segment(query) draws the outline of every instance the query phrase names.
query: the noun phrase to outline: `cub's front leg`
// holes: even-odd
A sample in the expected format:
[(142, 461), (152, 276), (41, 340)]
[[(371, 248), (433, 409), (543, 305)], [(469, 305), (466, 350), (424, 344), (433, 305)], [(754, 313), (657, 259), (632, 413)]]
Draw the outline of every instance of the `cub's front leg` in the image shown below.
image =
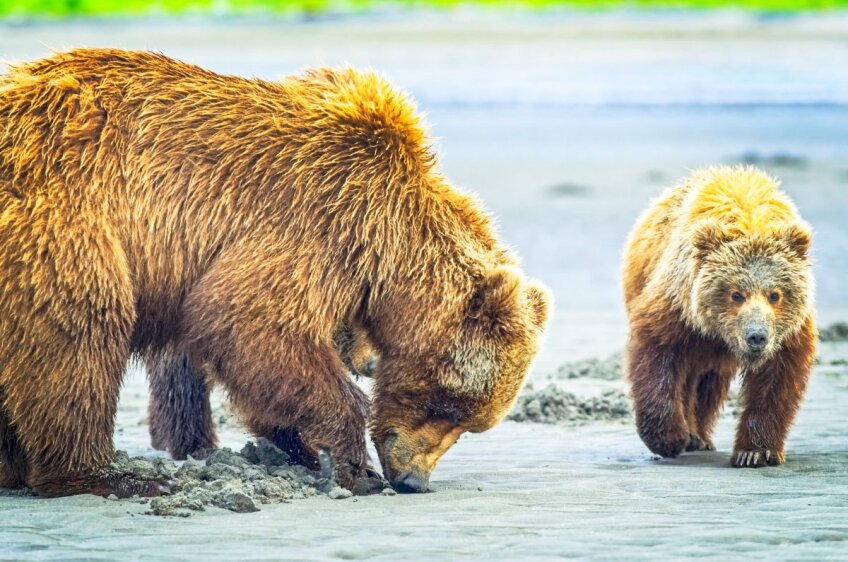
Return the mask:
[(745, 371), (742, 392), (743, 412), (739, 422), (731, 464), (736, 467), (757, 467), (782, 464), (785, 460), (784, 443), (804, 395), (815, 356), (816, 334), (812, 318), (808, 318), (802, 330), (796, 335), (790, 338), (776, 355), (759, 368)]
[(630, 382), (638, 433), (645, 444), (653, 453), (666, 457), (676, 457), (685, 450), (690, 441), (690, 435), (685, 416), (683, 400), (684, 379), (677, 370), (678, 354), (673, 346), (658, 345), (634, 332), (629, 343), (627, 361), (627, 371)]

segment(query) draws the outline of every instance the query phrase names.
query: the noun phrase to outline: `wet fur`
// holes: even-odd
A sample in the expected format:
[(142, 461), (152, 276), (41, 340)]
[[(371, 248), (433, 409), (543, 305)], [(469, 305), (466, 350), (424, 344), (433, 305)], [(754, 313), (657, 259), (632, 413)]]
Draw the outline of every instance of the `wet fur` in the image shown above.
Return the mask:
[[(195, 459), (203, 459), (217, 447), (217, 438), (211, 413), (210, 386), (213, 382), (193, 370), (191, 363), (186, 355), (167, 349), (147, 352), (144, 361), (150, 386), (148, 417), (152, 447), (166, 451), (175, 459), (182, 460), (190, 456)], [(377, 356), (365, 329), (353, 318), (339, 328), (333, 338), (334, 344), (344, 364), (351, 374), (358, 377), (372, 377), (376, 366)], [(279, 447), (289, 453), (292, 458), (312, 467), (317, 467), (317, 460), (306, 453), (304, 447), (292, 432), (279, 428), (269, 429), (266, 436)]]
[[(743, 373), (742, 412), (733, 453), (733, 464), (751, 466), (783, 462), (785, 439), (803, 397), (815, 355), (816, 332), (812, 310), (812, 283), (809, 258), (810, 231), (772, 178), (753, 168), (719, 168), (696, 172), (681, 185), (670, 189), (651, 205), (632, 232), (624, 257), (624, 294), (631, 327), (625, 367), (631, 384), (638, 433), (651, 451), (671, 458), (686, 450), (713, 449), (712, 430), (734, 375)], [(758, 310), (757, 321), (767, 328), (771, 336), (767, 350), (753, 360), (743, 353), (740, 332), (747, 310)], [(785, 293), (779, 304), (767, 304), (757, 292), (770, 283), (782, 286)], [(732, 304), (730, 296), (737, 283), (753, 291), (745, 305)]]
[[(460, 397), (464, 383), (452, 369), (421, 373), (419, 358), (448, 357), (463, 329), (469, 303), (497, 267), (516, 261), (496, 240), (488, 219), (473, 199), (455, 190), (435, 169), (436, 160), (413, 104), (379, 75), (348, 70), (317, 69), (276, 82), (220, 75), (152, 53), (111, 50), (77, 50), (12, 68), (0, 81), (0, 357), (2, 467), (13, 467), (2, 479), (19, 479), (45, 495), (157, 493), (155, 483), (130, 482), (127, 476), (108, 474), (117, 401), (125, 366), (131, 353), (142, 353), (166, 380), (175, 373), (220, 384), (254, 433), (271, 438), (284, 434), (308, 455), (327, 450), (345, 487), (366, 470), (365, 425), (370, 403), (348, 375), (333, 339), (340, 326), (354, 315), (363, 325), (381, 358), (406, 361), (412, 371), (377, 367), (373, 410), (378, 419), (397, 426), (407, 414), (393, 409), (390, 387), (407, 378), (402, 390), (425, 401), (447, 385)], [(214, 441), (202, 402), (183, 391), (197, 392), (198, 380), (177, 383), (173, 405), (187, 404), (200, 425), (174, 444), (176, 454)], [(504, 385), (500, 371), (488, 372), (509, 395), (476, 397), (479, 414), (512, 402), (532, 356), (519, 356)], [(526, 343), (511, 350), (535, 354), (541, 326), (526, 324), (527, 310), (501, 308), (513, 327), (512, 338)], [(547, 310), (545, 291), (531, 287), (511, 295), (509, 306)], [(492, 346), (474, 324), (475, 337)], [(172, 404), (156, 390), (154, 401)]]

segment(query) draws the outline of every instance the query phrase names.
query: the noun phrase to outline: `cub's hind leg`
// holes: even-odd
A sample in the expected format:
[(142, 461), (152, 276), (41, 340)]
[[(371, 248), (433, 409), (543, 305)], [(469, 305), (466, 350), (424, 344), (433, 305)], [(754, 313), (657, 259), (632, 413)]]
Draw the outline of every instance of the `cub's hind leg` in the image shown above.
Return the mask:
[(705, 374), (701, 377), (695, 389), (696, 397), (696, 408), (695, 412), (697, 433), (704, 445), (703, 450), (716, 450), (712, 438), (715, 424), (729, 393), (729, 389), (735, 374), (735, 366), (718, 366)]

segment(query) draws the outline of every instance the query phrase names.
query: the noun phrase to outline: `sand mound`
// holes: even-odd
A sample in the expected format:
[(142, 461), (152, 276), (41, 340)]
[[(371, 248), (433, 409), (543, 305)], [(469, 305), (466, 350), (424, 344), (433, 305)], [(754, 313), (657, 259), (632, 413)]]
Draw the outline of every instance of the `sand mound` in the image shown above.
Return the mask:
[(624, 392), (617, 390), (608, 390), (597, 396), (582, 397), (563, 390), (552, 383), (543, 389), (536, 391), (530, 387), (523, 392), (507, 419), (514, 421), (555, 424), (578, 425), (601, 421), (622, 421), (631, 419), (631, 410), (628, 397)]
[(592, 378), (607, 380), (619, 380), (623, 379), (623, 357), (621, 353), (617, 353), (607, 358), (601, 359), (595, 358), (563, 364), (550, 378), (559, 379)]
[(622, 354), (619, 353), (606, 358), (594, 358), (564, 364), (548, 377), (552, 382), (544, 388), (537, 390), (530, 383), (522, 392), (514, 408), (507, 418), (513, 421), (573, 425), (579, 425), (602, 421), (625, 421), (631, 419), (631, 409), (628, 397), (622, 389), (609, 389), (609, 383), (600, 383), (597, 393), (588, 396), (569, 392), (561, 388), (563, 381), (578, 379), (596, 379), (606, 381), (623, 381)]
[[(150, 504), (148, 514), (162, 516), (187, 516), (212, 506), (240, 513), (258, 511), (261, 504), (282, 503), (323, 494), (333, 499), (351, 498), (353, 493), (338, 486), (325, 468), (320, 475), (302, 466), (289, 464), (289, 456), (266, 440), (259, 438), (256, 443), (247, 443), (238, 454), (227, 448), (213, 452), (203, 464), (190, 458), (179, 466), (171, 460), (160, 458), (130, 457), (120, 450), (113, 467), (116, 471), (127, 472), (146, 478), (177, 480), (171, 495), (151, 499), (141, 498), (134, 501)], [(357, 493), (375, 493), (383, 489), (383, 482), (372, 479), (362, 479), (357, 484)]]
[(848, 342), (848, 322), (837, 322), (825, 328), (820, 329), (819, 335), (821, 342)]

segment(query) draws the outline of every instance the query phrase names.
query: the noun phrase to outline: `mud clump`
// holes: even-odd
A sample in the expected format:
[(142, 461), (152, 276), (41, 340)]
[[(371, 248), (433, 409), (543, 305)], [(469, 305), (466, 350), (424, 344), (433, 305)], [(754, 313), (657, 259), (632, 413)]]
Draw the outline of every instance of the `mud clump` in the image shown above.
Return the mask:
[[(120, 451), (113, 466), (114, 470), (152, 479), (172, 480), (176, 483), (170, 495), (149, 499), (149, 515), (186, 517), (212, 506), (238, 513), (257, 512), (263, 504), (286, 503), (295, 500), (321, 495), (334, 499), (344, 499), (353, 495), (350, 491), (339, 487), (333, 478), (313, 472), (303, 466), (290, 464), (288, 455), (266, 440), (261, 438), (255, 443), (249, 442), (237, 453), (227, 448), (215, 451), (202, 463), (190, 458), (179, 466), (172, 461), (162, 458), (131, 457)], [(370, 493), (379, 493), (384, 484), (365, 486), (357, 482), (357, 489), (369, 488)], [(133, 500), (147, 504), (148, 498)]]
[(819, 337), (822, 342), (848, 342), (848, 322), (837, 322), (825, 328), (820, 329), (819, 333)]
[(579, 425), (601, 421), (625, 421), (631, 419), (631, 409), (629, 399), (625, 393), (618, 390), (608, 390), (597, 396), (582, 397), (566, 391), (552, 383), (543, 389), (536, 391), (530, 387), (520, 395), (515, 407), (507, 418), (512, 421), (554, 424)]

